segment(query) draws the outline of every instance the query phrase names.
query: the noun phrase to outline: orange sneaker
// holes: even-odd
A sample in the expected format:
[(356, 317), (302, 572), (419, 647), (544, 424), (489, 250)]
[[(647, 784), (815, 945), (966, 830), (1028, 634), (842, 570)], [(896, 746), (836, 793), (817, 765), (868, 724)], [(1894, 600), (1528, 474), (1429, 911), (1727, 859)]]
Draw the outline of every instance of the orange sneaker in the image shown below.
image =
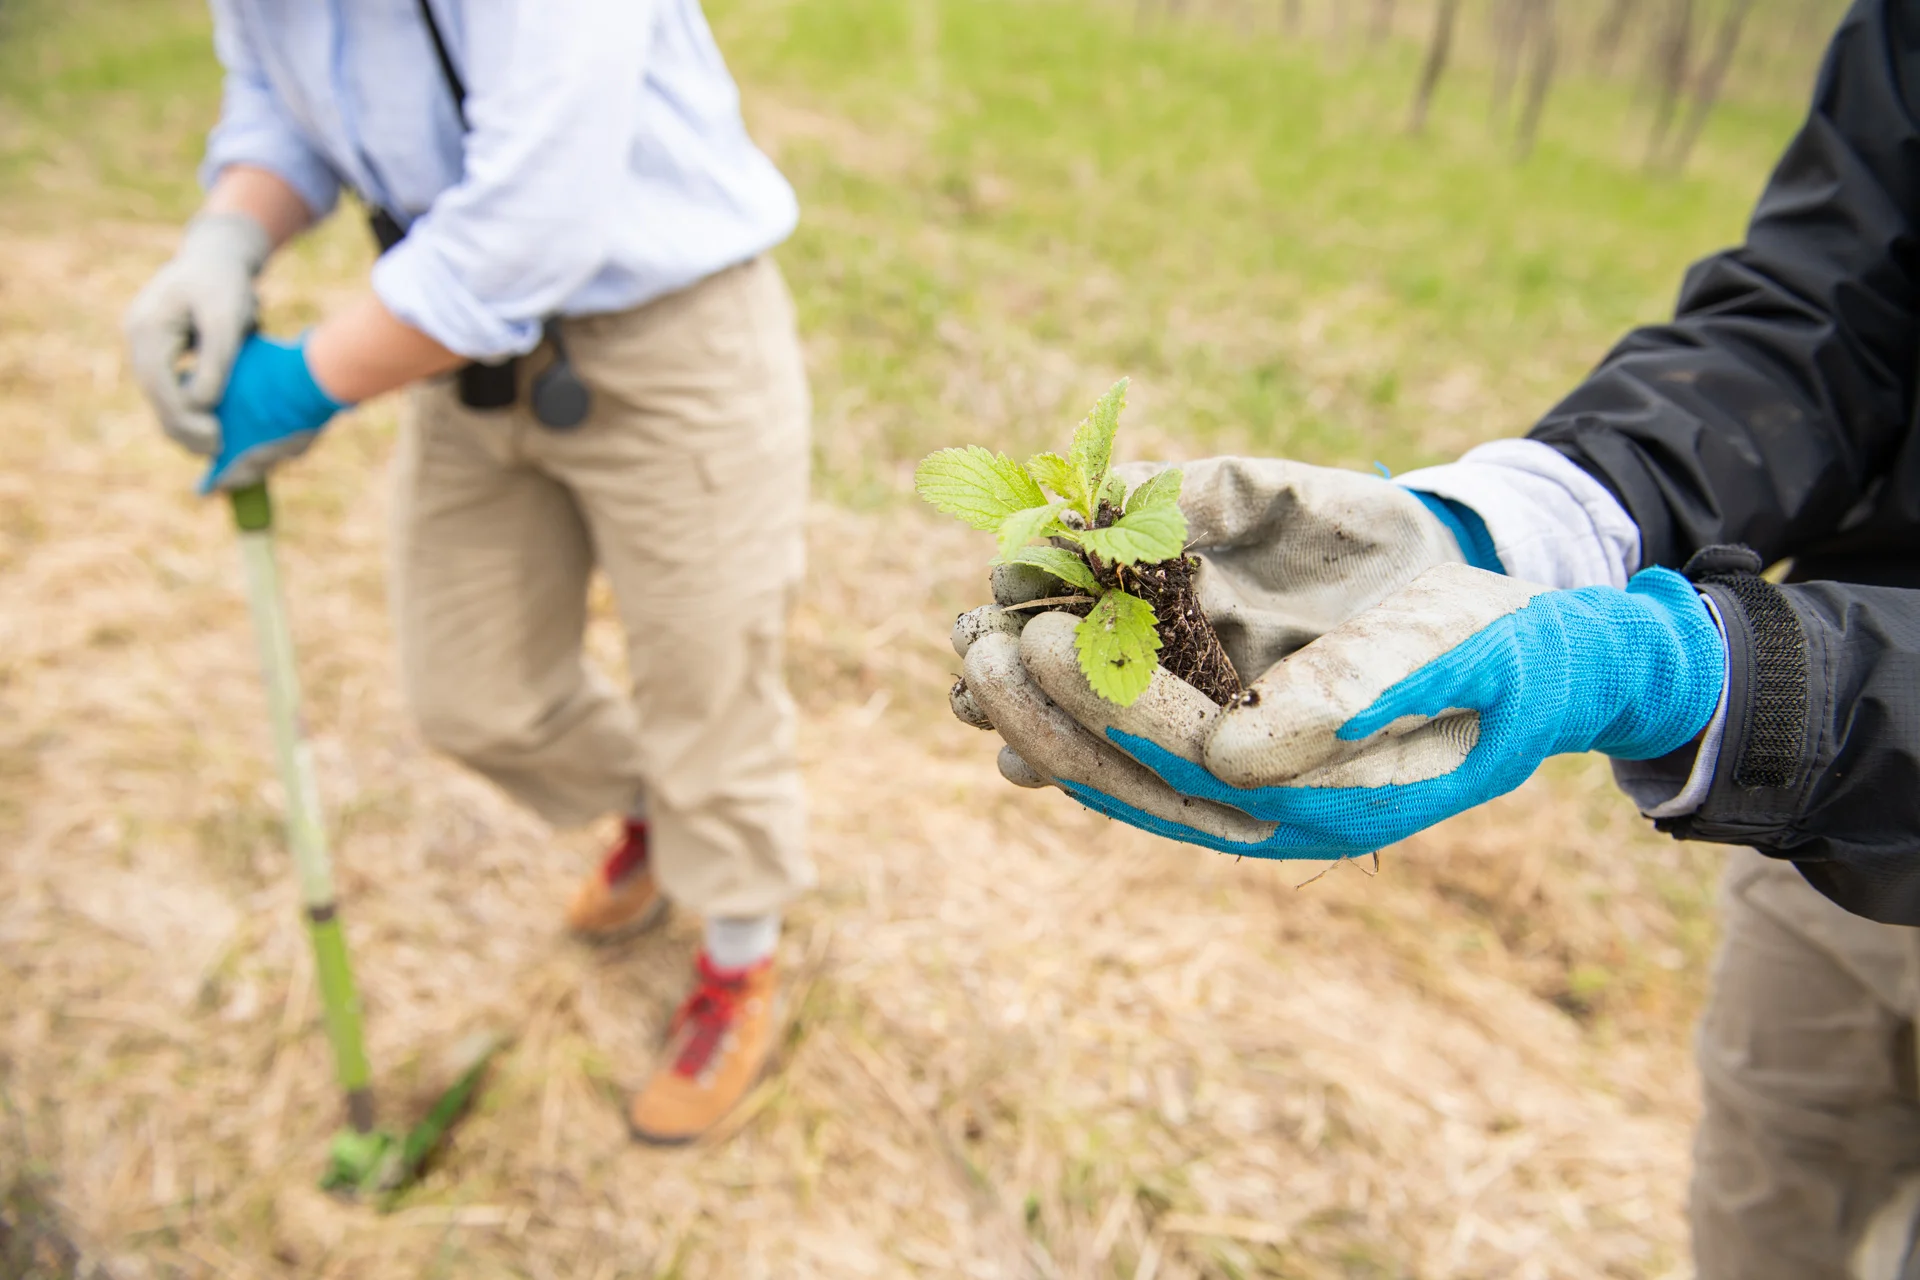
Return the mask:
[(649, 927), (662, 919), (667, 905), (650, 873), (647, 858), (647, 829), (644, 821), (628, 819), (621, 838), (598, 867), (578, 887), (566, 913), (567, 927), (578, 936), (595, 941), (611, 940)]
[(674, 1017), (662, 1057), (645, 1087), (632, 1098), (627, 1116), (634, 1138), (653, 1145), (681, 1145), (697, 1139), (725, 1117), (757, 1082), (769, 1062), (778, 1032), (776, 971), (771, 957), (743, 970), (725, 971), (714, 968), (703, 952), (697, 960), (698, 983)]

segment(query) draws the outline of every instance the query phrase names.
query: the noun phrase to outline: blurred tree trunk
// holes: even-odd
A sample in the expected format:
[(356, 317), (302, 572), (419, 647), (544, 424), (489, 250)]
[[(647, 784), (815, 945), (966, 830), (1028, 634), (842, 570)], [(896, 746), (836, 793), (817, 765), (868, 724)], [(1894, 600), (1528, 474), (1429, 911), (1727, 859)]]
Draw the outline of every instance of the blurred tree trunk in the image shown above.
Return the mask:
[(1688, 117), (1668, 159), (1668, 166), (1676, 172), (1684, 168), (1724, 87), (1726, 77), (1739, 44), (1743, 26), (1753, 7), (1753, 0), (1734, 0), (1733, 5), (1723, 17), (1711, 56), (1698, 81)]
[(1374, 0), (1370, 36), (1371, 42), (1376, 45), (1380, 45), (1389, 39), (1392, 33), (1395, 8), (1395, 0)]
[(1522, 158), (1530, 155), (1537, 139), (1538, 129), (1551, 88), (1558, 57), (1558, 14), (1556, 0), (1530, 0), (1527, 31), (1532, 36), (1533, 54), (1525, 103), (1517, 135), (1518, 152)]
[(1408, 126), (1410, 132), (1417, 134), (1424, 129), (1435, 92), (1447, 65), (1461, 0), (1440, 0), (1435, 10), (1434, 23), (1430, 36), (1419, 83)]
[(1302, 5), (1301, 0), (1283, 0), (1283, 23), (1286, 33), (1291, 36), (1297, 36), (1300, 32), (1302, 21)]
[(1500, 0), (1492, 13), (1495, 35), (1495, 67), (1489, 118), (1496, 122), (1505, 115), (1518, 75), (1527, 35), (1527, 24), (1530, 17), (1530, 0)]
[(1654, 167), (1663, 153), (1680, 99), (1686, 88), (1693, 36), (1694, 0), (1669, 0), (1669, 17), (1659, 45), (1654, 69), (1656, 99), (1647, 152), (1647, 164)]
[(1625, 35), (1640, 4), (1640, 0), (1612, 0), (1597, 31), (1594, 52), (1595, 60), (1602, 74), (1610, 73)]

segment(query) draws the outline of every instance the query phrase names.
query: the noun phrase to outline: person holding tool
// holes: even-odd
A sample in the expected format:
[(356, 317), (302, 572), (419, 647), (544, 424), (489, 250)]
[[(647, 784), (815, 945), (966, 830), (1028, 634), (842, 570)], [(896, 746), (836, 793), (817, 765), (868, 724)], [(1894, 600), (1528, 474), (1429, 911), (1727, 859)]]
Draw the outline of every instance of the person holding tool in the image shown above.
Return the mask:
[[(1920, 12), (1897, 0), (1857, 0), (1829, 49), (1809, 116), (1762, 194), (1744, 244), (1703, 261), (1687, 276), (1674, 321), (1634, 331), (1525, 438), (1482, 445), (1457, 462), (1390, 480), (1278, 460), (1215, 458), (1187, 466), (1181, 502), (1192, 530), (1200, 599), (1248, 690), (1224, 709), (1164, 672), (1126, 709), (1096, 697), (1076, 663), (1072, 616), (989, 608), (955, 627), (969, 699), (955, 711), (1003, 736), (1002, 772), (1018, 784), (1058, 786), (1101, 813), (1198, 846), (1259, 857), (1329, 859), (1364, 855), (1518, 786), (1552, 753), (1599, 750), (1643, 812), (1676, 836), (1730, 844), (1723, 942), (1698, 1044), (1704, 1097), (1691, 1202), (1697, 1270), (1703, 1280), (1884, 1280), (1920, 1276), (1920, 1057), (1920, 344)], [(1003, 567), (993, 583), (1000, 606), (1062, 593), (1061, 584)]]
[[(783, 906), (811, 884), (792, 703), (782, 673), (785, 613), (801, 573), (809, 451), (809, 399), (791, 301), (768, 252), (794, 229), (792, 189), (746, 135), (735, 90), (696, 0), (293, 4), (285, 0), (212, 0), (226, 91), (202, 172), (209, 193), (172, 258), (132, 304), (125, 325), (134, 371), (169, 436), (211, 460), (202, 491), (244, 488), (310, 445), (342, 409), (401, 386), (415, 386), (397, 466), (392, 575), (404, 690), (426, 738), (558, 826), (622, 814), (623, 836), (576, 893), (567, 921), (582, 936), (605, 939), (653, 922), (669, 900), (704, 915), (704, 943), (661, 1059), (629, 1107), (631, 1131), (646, 1142), (683, 1143), (709, 1130), (756, 1081), (777, 1038), (775, 950)], [(330, 212), (344, 187), (368, 204), (383, 249), (366, 292), (291, 342), (254, 334), (255, 280), (274, 250)], [(622, 698), (583, 661), (589, 574), (608, 576), (628, 639), (632, 689)]]

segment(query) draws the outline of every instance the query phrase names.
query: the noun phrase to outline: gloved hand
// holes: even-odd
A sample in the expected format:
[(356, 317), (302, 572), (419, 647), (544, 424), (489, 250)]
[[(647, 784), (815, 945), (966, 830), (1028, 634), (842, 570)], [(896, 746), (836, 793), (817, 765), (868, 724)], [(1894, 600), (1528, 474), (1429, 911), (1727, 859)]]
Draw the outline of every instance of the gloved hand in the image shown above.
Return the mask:
[(325, 424), (346, 405), (331, 398), (312, 377), (305, 355), (305, 340), (289, 344), (255, 335), (247, 338), (234, 362), (224, 396), (217, 405), (220, 450), (200, 484), (200, 493), (241, 488), (260, 480), (277, 463), (305, 452)]
[(1725, 641), (1688, 582), (1663, 568), (1638, 573), (1625, 591), (1605, 586), (1552, 592), (1465, 566), (1440, 565), (1266, 671), (1235, 706), (1222, 710), (1162, 669), (1137, 703), (1122, 709), (1094, 694), (1077, 667), (1071, 616), (1045, 613), (1014, 638), (1004, 626), (969, 640), (965, 669), (969, 698), (1021, 757), (1002, 768), (1030, 785), (1053, 780), (1090, 807), (1158, 834), (1224, 851), (1280, 858), (1334, 859), (1371, 852), (1519, 786), (1551, 754), (1595, 750), (1620, 758), (1649, 759), (1675, 750), (1703, 730), (1715, 712), (1725, 678)]
[[(1201, 560), (1193, 591), (1242, 679), (1249, 679), (1437, 564), (1454, 564), (1463, 558), (1460, 542), (1474, 540), (1442, 506), (1368, 473), (1280, 460), (1225, 457), (1181, 465), (1181, 511), (1186, 517), (1191, 555)], [(1149, 775), (1110, 744), (1073, 727), (1072, 721), (1029, 686), (1021, 699), (1003, 700), (992, 723), (978, 700), (956, 688), (953, 714), (976, 727), (1001, 729), (1000, 773), (1020, 787), (1041, 787), (1056, 777), (1094, 784), (1094, 777)], [(975, 657), (969, 649), (982, 634), (1016, 637), (1036, 613), (1009, 606), (1068, 593), (1068, 587), (1031, 566), (1004, 563), (992, 573), (995, 603), (962, 615), (953, 628), (954, 653), (995, 670), (1002, 689), (1014, 690), (1020, 663), (1018, 644), (993, 641)], [(1139, 706), (1192, 697), (1196, 710), (1214, 706), (1179, 680), (1157, 678)], [(1207, 807), (1205, 820), (1220, 831), (1272, 831), (1236, 812)], [(1166, 467), (1158, 462), (1130, 462), (1113, 470), (1130, 489)], [(1046, 778), (1020, 759), (1028, 744), (1049, 758)], [(1172, 810), (1191, 818), (1199, 810), (1169, 801)]]
[[(1252, 679), (1276, 661), (1399, 588), (1428, 567), (1465, 559), (1456, 536), (1423, 498), (1375, 475), (1284, 460), (1223, 457), (1184, 464), (1179, 506), (1188, 520), (1190, 551), (1202, 564), (1194, 582), (1197, 598), (1242, 679)], [(1135, 463), (1113, 468), (1130, 489), (1165, 468), (1165, 464)]]
[[(1440, 504), (1370, 474), (1275, 459), (1221, 457), (1184, 464), (1179, 505), (1188, 522), (1190, 551), (1201, 563), (1194, 582), (1197, 598), (1238, 672), (1246, 679), (1380, 599), (1435, 564), (1462, 562), (1463, 553)], [(1015, 568), (994, 575), (999, 607), (1066, 591), (1062, 585)], [(1112, 469), (1132, 489), (1167, 465), (1135, 462)], [(1031, 583), (1033, 594), (1018, 594), (1013, 583)]]
[[(1179, 504), (1188, 522), (1191, 554), (1201, 562), (1195, 581), (1196, 596), (1242, 680), (1250, 680), (1282, 658), (1402, 586), (1428, 567), (1462, 561), (1462, 542), (1475, 540), (1442, 505), (1370, 474), (1273, 459), (1222, 457), (1184, 464)], [(1026, 565), (999, 566), (992, 576), (996, 603), (960, 616), (952, 640), (962, 658), (972, 637), (990, 630), (1016, 634), (1035, 613), (1006, 607), (1068, 593), (1065, 585)], [(1113, 469), (1130, 489), (1165, 468), (1165, 464), (1135, 463)], [(1035, 773), (1004, 752), (1001, 771), (1022, 785), (1039, 785)], [(990, 727), (979, 708), (956, 699), (955, 714), (980, 728)], [(1020, 726), (1000, 725), (1010, 744), (1029, 735)]]
[[(237, 353), (254, 322), (257, 306), (253, 283), (272, 249), (268, 233), (255, 219), (239, 213), (203, 213), (189, 222), (177, 253), (139, 293), (123, 319), (133, 373), (168, 434), (187, 449), (210, 457), (220, 451), (220, 430), (212, 410), (224, 392)], [(194, 370), (183, 382), (177, 368), (189, 347), (197, 353)]]

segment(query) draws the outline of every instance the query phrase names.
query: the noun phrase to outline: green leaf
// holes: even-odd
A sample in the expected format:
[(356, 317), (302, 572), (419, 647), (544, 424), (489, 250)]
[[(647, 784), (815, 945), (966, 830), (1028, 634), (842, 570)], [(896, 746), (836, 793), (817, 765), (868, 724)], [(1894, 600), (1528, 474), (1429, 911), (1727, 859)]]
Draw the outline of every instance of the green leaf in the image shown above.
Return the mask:
[(1058, 518), (1060, 504), (1052, 503), (1015, 512), (1005, 517), (998, 528), (999, 554), (994, 563), (1004, 563), (1019, 549), (1060, 529)]
[(1157, 663), (1161, 643), (1155, 628), (1155, 612), (1147, 602), (1120, 590), (1108, 591), (1076, 629), (1076, 648), (1080, 666), (1096, 694), (1122, 707), (1132, 704), (1147, 688)]
[(1117, 514), (1123, 509), (1126, 491), (1125, 483), (1117, 476), (1109, 474), (1101, 494), (1102, 500), (1111, 506)]
[(1078, 532), (1077, 539), (1083, 547), (1108, 561), (1125, 564), (1155, 563), (1177, 557), (1184, 550), (1187, 533), (1186, 519), (1176, 505), (1156, 505), (1128, 512), (1111, 527)]
[(1103, 587), (1082, 558), (1074, 553), (1056, 546), (1036, 545), (1022, 548), (1006, 558), (1008, 562), (1028, 564), (1039, 568), (1068, 584), (1095, 595), (1101, 594)]
[(1126, 500), (1125, 510), (1128, 514), (1162, 506), (1176, 506), (1181, 492), (1183, 476), (1180, 468), (1168, 468), (1151, 477), (1135, 488)]
[(1075, 430), (1068, 459), (1079, 479), (1082, 494), (1089, 500), (1103, 491), (1109, 467), (1120, 414), (1124, 407), (1128, 380), (1123, 378), (1101, 397), (1087, 417)]
[(1068, 460), (1056, 453), (1046, 452), (1031, 457), (1025, 465), (1028, 472), (1040, 484), (1060, 497), (1078, 506), (1084, 506), (1084, 495), (1080, 490), (1078, 474)]
[(942, 449), (923, 459), (916, 470), (915, 485), (920, 497), (944, 513), (954, 515), (976, 529), (997, 531), (1008, 516), (1028, 508), (1044, 507), (1048, 501), (1030, 475), (1009, 458), (978, 446)]

